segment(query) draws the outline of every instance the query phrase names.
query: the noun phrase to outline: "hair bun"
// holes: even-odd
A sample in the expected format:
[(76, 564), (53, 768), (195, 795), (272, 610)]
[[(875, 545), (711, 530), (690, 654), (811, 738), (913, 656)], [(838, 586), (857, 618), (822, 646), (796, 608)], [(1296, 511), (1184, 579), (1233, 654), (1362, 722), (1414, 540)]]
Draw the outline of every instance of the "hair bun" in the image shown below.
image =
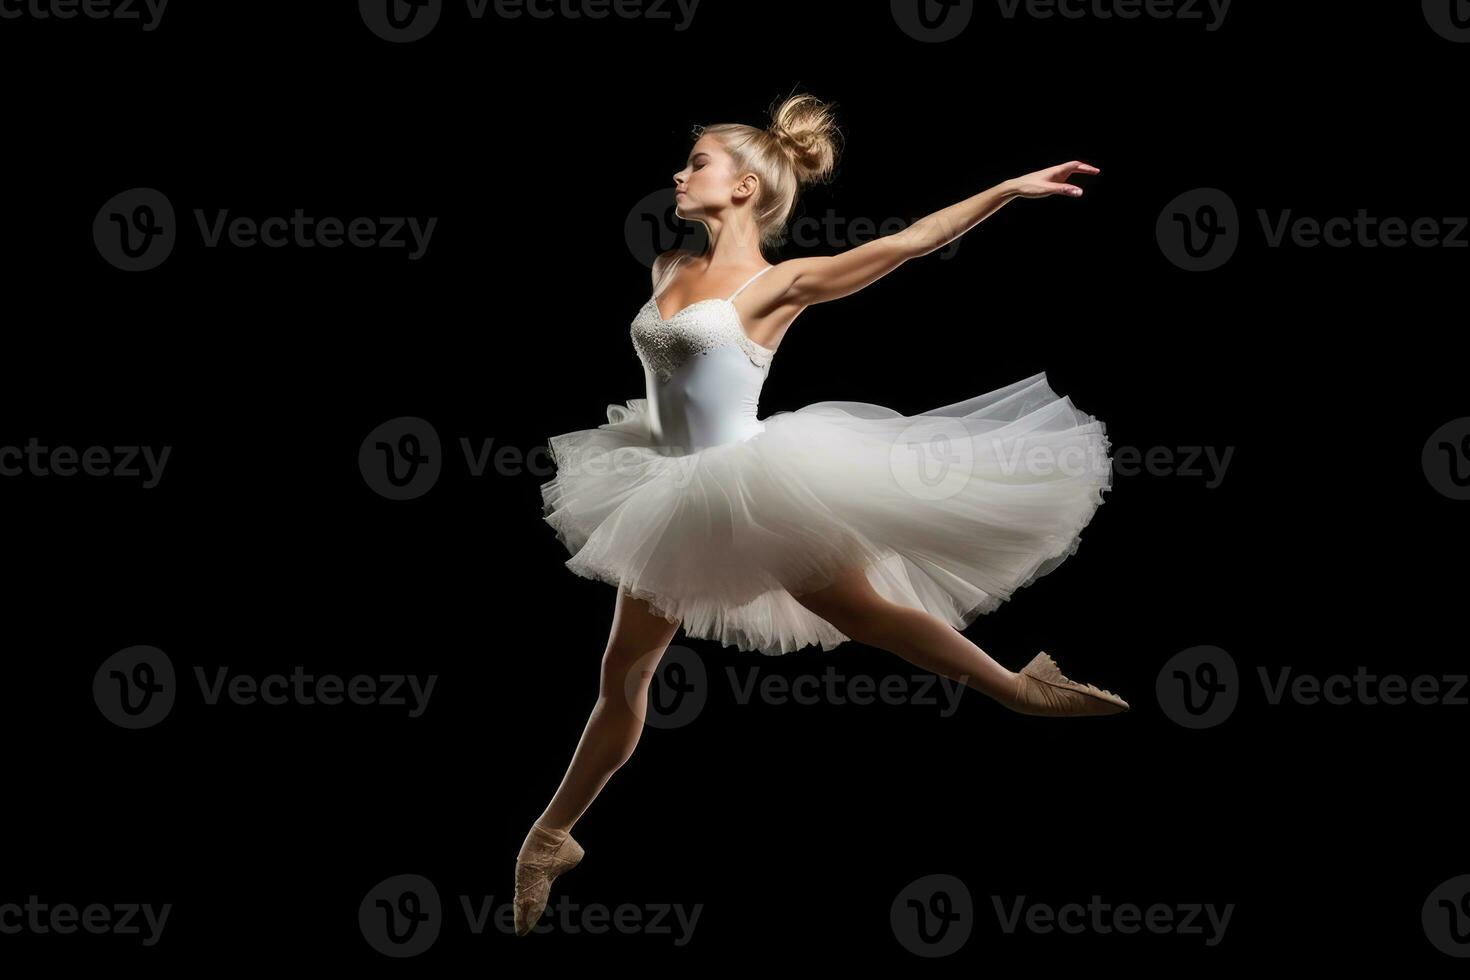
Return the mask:
[(784, 151), (792, 164), (799, 182), (805, 184), (827, 179), (834, 171), (840, 134), (835, 122), (832, 106), (807, 93), (788, 96), (773, 113), (772, 121), (765, 131)]

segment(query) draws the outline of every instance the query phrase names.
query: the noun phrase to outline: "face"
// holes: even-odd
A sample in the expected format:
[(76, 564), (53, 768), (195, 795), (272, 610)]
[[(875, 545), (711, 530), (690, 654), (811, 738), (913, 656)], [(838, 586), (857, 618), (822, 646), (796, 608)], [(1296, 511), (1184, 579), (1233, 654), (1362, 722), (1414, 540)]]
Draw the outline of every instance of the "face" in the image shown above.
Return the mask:
[(742, 183), (735, 171), (733, 160), (714, 136), (706, 135), (700, 137), (692, 147), (684, 169), (675, 174), (675, 212), (679, 217), (686, 218), (717, 213), (729, 206), (732, 200), (754, 191), (754, 176), (748, 174)]

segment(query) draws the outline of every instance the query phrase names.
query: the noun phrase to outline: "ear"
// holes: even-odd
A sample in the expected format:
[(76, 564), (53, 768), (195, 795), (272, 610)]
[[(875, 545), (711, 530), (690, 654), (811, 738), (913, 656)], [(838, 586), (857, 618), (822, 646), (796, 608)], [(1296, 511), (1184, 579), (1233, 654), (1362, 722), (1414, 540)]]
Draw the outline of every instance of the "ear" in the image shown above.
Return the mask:
[(755, 195), (759, 188), (759, 179), (754, 173), (746, 173), (735, 186), (731, 195), (738, 199), (743, 197)]

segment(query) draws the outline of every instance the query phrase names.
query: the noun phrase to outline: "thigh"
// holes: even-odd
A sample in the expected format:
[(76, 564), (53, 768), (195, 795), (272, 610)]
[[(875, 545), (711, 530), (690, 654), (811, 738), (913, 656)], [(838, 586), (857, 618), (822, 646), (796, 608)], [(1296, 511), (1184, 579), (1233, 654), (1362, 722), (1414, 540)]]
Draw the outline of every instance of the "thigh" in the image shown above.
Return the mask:
[(858, 567), (846, 571), (832, 583), (818, 590), (793, 596), (797, 602), (847, 635), (855, 639), (871, 616), (885, 605), (885, 600), (873, 589), (864, 568)]
[(619, 585), (613, 620), (603, 660), (605, 674), (617, 674), (619, 679), (636, 666), (645, 680), (651, 679), (669, 643), (679, 628), (679, 623), (669, 621), (655, 611), (644, 600), (634, 597)]

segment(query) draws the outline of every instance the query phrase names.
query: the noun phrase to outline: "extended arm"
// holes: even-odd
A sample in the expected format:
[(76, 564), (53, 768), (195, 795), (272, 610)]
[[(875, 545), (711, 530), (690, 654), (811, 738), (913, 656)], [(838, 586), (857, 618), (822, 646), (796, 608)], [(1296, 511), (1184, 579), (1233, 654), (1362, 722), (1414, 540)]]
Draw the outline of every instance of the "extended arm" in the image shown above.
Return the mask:
[(1066, 181), (1074, 173), (1095, 174), (1101, 171), (1078, 160), (1002, 182), (963, 201), (927, 215), (899, 232), (876, 239), (833, 256), (803, 257), (781, 263), (790, 276), (789, 286), (783, 302), (799, 306), (828, 301), (856, 292), (910, 259), (922, 256), (945, 246), (1016, 197), (1036, 198), (1054, 195), (1078, 197), (1083, 189)]

